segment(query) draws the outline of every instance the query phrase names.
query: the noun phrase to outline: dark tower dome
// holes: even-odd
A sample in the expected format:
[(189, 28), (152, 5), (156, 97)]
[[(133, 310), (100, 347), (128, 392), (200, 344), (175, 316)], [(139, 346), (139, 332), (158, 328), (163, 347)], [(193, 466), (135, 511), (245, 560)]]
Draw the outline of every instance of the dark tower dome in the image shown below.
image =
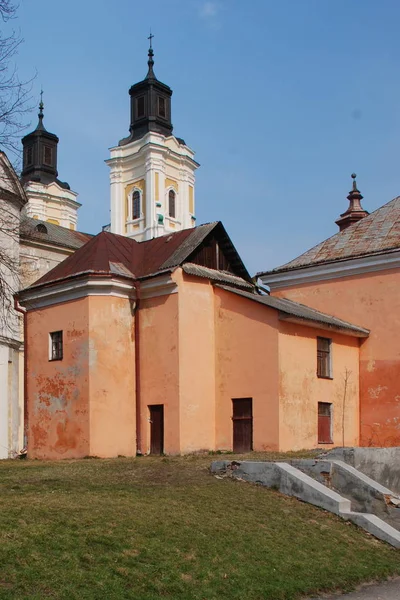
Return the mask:
[(41, 100), (39, 105), (38, 124), (35, 130), (22, 138), (23, 152), (23, 167), (21, 175), (21, 182), (24, 184), (30, 181), (48, 184), (55, 181), (62, 187), (69, 189), (69, 184), (58, 181), (57, 160), (57, 149), (59, 138), (54, 134), (47, 131), (43, 125), (44, 109), (41, 91)]
[(120, 141), (118, 145), (124, 145), (140, 138), (150, 131), (158, 133), (167, 136), (172, 134), (173, 126), (171, 120), (171, 100), (172, 92), (171, 88), (157, 79), (153, 70), (154, 62), (154, 53), (152, 47), (152, 36), (150, 33), (150, 47), (148, 53), (148, 72), (144, 80), (131, 86), (129, 93), (131, 100), (131, 111), (130, 136)]

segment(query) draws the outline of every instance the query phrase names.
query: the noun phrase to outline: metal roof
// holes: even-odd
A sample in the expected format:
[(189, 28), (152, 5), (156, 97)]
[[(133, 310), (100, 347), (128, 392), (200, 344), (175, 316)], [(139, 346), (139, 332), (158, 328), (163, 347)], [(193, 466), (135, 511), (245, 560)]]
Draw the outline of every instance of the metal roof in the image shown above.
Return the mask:
[(183, 270), (186, 274), (205, 278), (213, 281), (230, 284), (248, 289), (253, 289), (254, 285), (245, 280), (226, 271), (216, 270), (193, 263), (186, 263), (181, 266)]
[[(220, 221), (184, 230), (158, 237), (148, 241), (138, 242), (133, 239), (103, 231), (96, 236), (91, 238), (87, 243), (37, 281), (30, 287), (37, 287), (65, 279), (86, 274), (104, 274), (112, 276), (118, 275), (126, 277), (141, 279), (175, 267), (187, 260), (206, 238), (210, 234), (214, 232), (221, 244), (230, 254), (237, 275), (243, 275), (249, 281), (250, 277)], [(47, 235), (38, 233), (39, 237)]]
[[(73, 230), (41, 220), (31, 218), (26, 216), (21, 219), (20, 230), (20, 238), (28, 242), (31, 241), (46, 244), (55, 245), (75, 250), (81, 247), (88, 241), (93, 238), (93, 235)], [(45, 228), (48, 233), (38, 230), (38, 225), (42, 225), (39, 229)]]
[(384, 253), (400, 248), (400, 196), (392, 200), (369, 215), (317, 245), (293, 260), (270, 271), (257, 273), (258, 276), (286, 271), (321, 264)]
[(273, 309), (278, 310), (282, 319), (293, 320), (296, 322), (302, 322), (317, 326), (323, 329), (328, 329), (358, 337), (368, 337), (369, 330), (330, 315), (321, 312), (299, 303), (289, 300), (268, 295), (261, 295), (218, 284), (215, 284), (217, 287), (244, 297)]

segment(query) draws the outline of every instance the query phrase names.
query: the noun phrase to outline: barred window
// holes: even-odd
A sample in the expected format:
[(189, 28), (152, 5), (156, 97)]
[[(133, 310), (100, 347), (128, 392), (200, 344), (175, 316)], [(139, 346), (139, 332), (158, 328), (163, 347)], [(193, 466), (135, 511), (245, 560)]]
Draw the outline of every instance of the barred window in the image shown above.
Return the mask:
[(53, 361), (54, 360), (63, 360), (63, 331), (50, 332), (50, 355), (49, 360)]
[(174, 191), (170, 189), (168, 199), (169, 197), (169, 202), (168, 211), (169, 217), (175, 218), (176, 214), (176, 195)]
[(132, 219), (136, 219), (140, 217), (140, 210), (141, 208), (140, 203), (141, 205), (140, 198), (140, 192), (136, 190), (133, 192), (132, 199)]
[(332, 340), (328, 338), (317, 337), (317, 376), (321, 378), (332, 378), (331, 359), (331, 344)]

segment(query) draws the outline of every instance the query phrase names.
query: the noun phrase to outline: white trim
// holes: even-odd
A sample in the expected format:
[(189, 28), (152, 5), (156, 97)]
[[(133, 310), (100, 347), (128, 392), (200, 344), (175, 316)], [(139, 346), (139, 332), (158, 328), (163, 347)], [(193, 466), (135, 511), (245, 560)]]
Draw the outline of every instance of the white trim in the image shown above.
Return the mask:
[[(73, 280), (61, 282), (58, 284), (40, 289), (29, 289), (21, 293), (21, 297), (20, 304), (29, 310), (42, 308), (55, 304), (62, 303), (90, 296), (109, 296), (130, 299), (136, 299), (136, 292), (135, 285), (115, 279), (94, 279), (87, 276), (85, 279), (77, 281)], [(155, 277), (145, 281), (140, 284), (140, 294), (143, 299), (172, 294), (178, 292), (178, 286), (168, 273), (159, 277)]]
[[(134, 185), (128, 196), (129, 203), (128, 207), (127, 224), (136, 224), (144, 220), (143, 201), (143, 190), (140, 188)], [(139, 192), (139, 217), (133, 217), (133, 196), (135, 192)]]
[(277, 273), (263, 274), (260, 278), (264, 285), (268, 285), (272, 290), (307, 283), (340, 278), (396, 268), (400, 268), (400, 250), (392, 252), (346, 260), (337, 260), (329, 264), (317, 265), (301, 268), (294, 268), (289, 271)]
[(178, 287), (175, 281), (171, 278), (170, 274), (166, 274), (159, 277), (155, 277), (151, 279), (145, 281), (140, 284), (140, 294), (141, 298), (145, 299), (149, 298), (177, 293), (178, 291)]
[(78, 281), (72, 280), (68, 282), (61, 282), (50, 287), (46, 287), (41, 289), (29, 289), (21, 294), (20, 304), (28, 309), (36, 309), (89, 296), (110, 296), (122, 298), (135, 298), (134, 285), (122, 282), (115, 279), (91, 279), (87, 277), (83, 280)]

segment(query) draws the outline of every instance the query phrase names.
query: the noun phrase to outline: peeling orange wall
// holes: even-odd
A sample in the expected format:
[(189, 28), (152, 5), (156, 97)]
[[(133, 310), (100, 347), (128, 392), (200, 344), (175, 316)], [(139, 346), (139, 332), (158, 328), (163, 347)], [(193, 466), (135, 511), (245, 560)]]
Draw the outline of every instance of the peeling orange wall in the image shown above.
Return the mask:
[[(30, 458), (45, 458), (50, 459), (69, 458), (88, 455), (90, 451), (89, 436), (88, 375), (88, 299), (81, 299), (62, 305), (51, 306), (40, 310), (32, 310), (27, 313), (27, 341), (28, 345), (27, 362), (28, 375), (27, 382), (29, 426), (28, 437), (28, 453)], [(63, 361), (49, 361), (49, 332), (63, 330), (64, 356)]]
[(201, 450), (215, 450), (215, 358), (214, 289), (208, 280), (186, 276), (182, 279), (182, 270), (176, 273), (179, 283), (179, 376), (180, 398), (180, 440), (181, 452), (186, 453)]
[(128, 299), (109, 296), (88, 296), (89, 312), (89, 346), (88, 351), (90, 407), (90, 455), (103, 457), (122, 456), (136, 456), (135, 357), (133, 322), (130, 302)]
[(400, 446), (400, 311), (399, 270), (393, 270), (300, 285), (290, 288), (273, 291), (273, 295), (286, 297), (365, 327), (371, 330), (370, 337), (361, 343), (360, 354), (360, 408), (361, 430), (360, 444), (366, 446)]
[(141, 408), (142, 452), (147, 454), (150, 449), (150, 438), (149, 405), (164, 404), (164, 451), (168, 454), (175, 454), (180, 453), (179, 388), (179, 346), (178, 323), (178, 293), (140, 300), (140, 364), (141, 386)]
[[(318, 447), (318, 402), (332, 403), (332, 434), (333, 444), (322, 444), (323, 448), (343, 445), (343, 431), (344, 433), (344, 445), (353, 446), (359, 443), (359, 339), (282, 321), (280, 321), (279, 344), (280, 410), (279, 422), (280, 437), (279, 450), (284, 451), (306, 449)], [(332, 379), (317, 378), (317, 335), (332, 339), (331, 349), (332, 357)]]
[(232, 398), (253, 398), (253, 450), (276, 450), (279, 446), (279, 410), (278, 347), (278, 319), (277, 312), (255, 302), (215, 287), (216, 366), (216, 449), (232, 449), (233, 440), (232, 409)]
[[(104, 297), (89, 297), (28, 312), (28, 403), (29, 421), (28, 450), (30, 458), (74, 458), (92, 455), (103, 457), (122, 455), (135, 455), (136, 449), (134, 366), (134, 347), (130, 324), (132, 320), (129, 300), (108, 296)], [(63, 330), (63, 360), (49, 362), (49, 332)]]

